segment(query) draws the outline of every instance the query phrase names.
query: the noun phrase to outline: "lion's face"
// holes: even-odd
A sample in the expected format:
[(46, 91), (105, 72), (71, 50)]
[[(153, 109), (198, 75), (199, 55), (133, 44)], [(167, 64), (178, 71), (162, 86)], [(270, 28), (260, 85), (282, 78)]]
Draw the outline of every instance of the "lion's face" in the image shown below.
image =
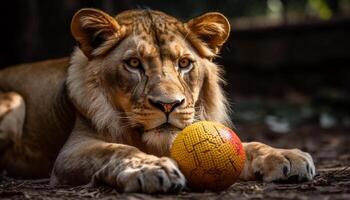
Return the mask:
[(203, 73), (200, 69), (201, 58), (198, 56), (186, 41), (172, 33), (164, 34), (157, 36), (164, 40), (162, 44), (157, 44), (153, 37), (142, 37), (143, 31), (136, 36), (132, 35), (128, 37), (109, 54), (110, 61), (105, 67), (112, 69), (106, 75), (109, 81), (109, 85), (112, 89), (112, 98), (114, 103), (125, 115), (133, 126), (140, 126), (146, 131), (168, 124), (181, 129), (190, 124), (194, 121), (195, 113), (195, 103), (197, 102), (199, 91), (203, 81)]
[(141, 130), (143, 142), (159, 149), (167, 149), (173, 138), (175, 133), (197, 120), (211, 120), (223, 122), (227, 119), (226, 102), (219, 85), (220, 80), (218, 67), (211, 61), (228, 36), (229, 28), (228, 21), (219, 13), (210, 13), (192, 20), (185, 24), (163, 13), (155, 11), (127, 11), (113, 18), (98, 10), (85, 9), (76, 14), (72, 22), (72, 32), (79, 44), (81, 51), (77, 51), (72, 57), (68, 78), (68, 84), (71, 96), (75, 104), (82, 113), (93, 121), (98, 130), (121, 131), (130, 129)]

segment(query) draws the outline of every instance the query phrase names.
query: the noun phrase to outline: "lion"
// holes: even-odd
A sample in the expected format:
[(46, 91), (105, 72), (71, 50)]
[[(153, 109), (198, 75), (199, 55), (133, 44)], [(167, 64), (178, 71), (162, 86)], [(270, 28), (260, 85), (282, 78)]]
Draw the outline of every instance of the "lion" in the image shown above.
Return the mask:
[[(125, 11), (113, 17), (99, 10), (87, 8), (78, 11), (72, 18), (71, 31), (78, 45), (70, 57), (10, 67), (0, 71), (0, 168), (15, 177), (31, 178), (50, 177), (51, 185), (84, 185), (93, 186), (105, 184), (125, 192), (142, 192), (147, 193), (180, 191), (186, 186), (186, 181), (176, 162), (169, 157), (169, 149), (178, 132), (188, 125), (201, 120), (215, 121), (230, 126), (230, 106), (222, 88), (223, 81), (222, 68), (213, 62), (230, 33), (230, 24), (224, 15), (216, 12), (205, 13), (184, 23), (162, 12), (147, 9)], [(290, 180), (299, 181), (312, 180), (315, 175), (315, 167), (311, 155), (298, 149), (279, 149), (257, 142), (243, 143), (247, 158), (243, 172), (239, 175), (241, 180), (285, 181)]]

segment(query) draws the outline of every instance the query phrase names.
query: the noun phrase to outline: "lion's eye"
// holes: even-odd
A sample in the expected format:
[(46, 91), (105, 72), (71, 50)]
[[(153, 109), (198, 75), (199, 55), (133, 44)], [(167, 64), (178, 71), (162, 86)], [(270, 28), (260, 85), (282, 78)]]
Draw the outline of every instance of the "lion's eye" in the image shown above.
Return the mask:
[(193, 63), (192, 62), (190, 59), (186, 58), (183, 58), (181, 59), (180, 59), (178, 64), (180, 68), (186, 68), (191, 67), (189, 66)]
[(133, 68), (137, 68), (141, 67), (141, 63), (139, 59), (135, 58), (131, 58), (125, 62), (129, 65), (129, 66)]

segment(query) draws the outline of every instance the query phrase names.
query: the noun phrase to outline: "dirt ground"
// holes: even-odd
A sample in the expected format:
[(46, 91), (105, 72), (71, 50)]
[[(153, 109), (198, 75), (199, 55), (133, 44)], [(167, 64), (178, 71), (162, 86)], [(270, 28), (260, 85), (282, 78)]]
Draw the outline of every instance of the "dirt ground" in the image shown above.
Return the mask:
[(195, 193), (188, 190), (180, 193), (167, 195), (163, 194), (150, 195), (140, 194), (122, 194), (111, 188), (107, 187), (94, 188), (72, 187), (65, 186), (59, 187), (51, 187), (48, 183), (48, 179), (34, 180), (22, 180), (10, 178), (3, 175), (0, 181), (0, 199), (106, 199), (158, 199), (162, 198), (167, 199), (226, 199), (315, 199), (319, 200), (328, 199), (350, 199), (350, 130), (346, 128), (322, 129), (315, 125), (305, 125), (294, 130), (287, 134), (278, 134), (271, 132), (266, 126), (250, 125), (242, 124), (237, 127), (243, 135), (241, 136), (242, 140), (248, 141), (252, 138), (269, 144), (277, 147), (292, 148), (296, 147), (311, 153), (315, 161), (318, 173), (313, 181), (300, 184), (289, 184), (265, 183), (253, 181), (249, 182), (240, 182), (236, 183), (226, 190), (216, 193), (211, 192)]

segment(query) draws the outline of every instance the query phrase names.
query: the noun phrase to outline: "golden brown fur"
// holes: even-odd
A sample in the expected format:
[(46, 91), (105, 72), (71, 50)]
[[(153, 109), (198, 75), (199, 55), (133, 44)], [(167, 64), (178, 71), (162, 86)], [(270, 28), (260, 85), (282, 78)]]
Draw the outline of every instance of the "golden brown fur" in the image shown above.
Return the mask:
[[(51, 184), (93, 185), (104, 183), (128, 192), (138, 191), (151, 193), (181, 190), (185, 184), (185, 179), (174, 161), (168, 157), (172, 141), (178, 132), (186, 126), (198, 120), (210, 120), (230, 125), (228, 104), (221, 87), (222, 81), (222, 69), (212, 62), (229, 35), (230, 27), (227, 19), (219, 13), (208, 13), (184, 23), (159, 11), (143, 10), (132, 10), (121, 13), (114, 18), (101, 11), (93, 9), (82, 9), (76, 13), (72, 20), (71, 29), (79, 47), (75, 49), (68, 64), (67, 60), (58, 60), (13, 67), (0, 72), (0, 134), (1, 168), (16, 176), (34, 177), (47, 176), (52, 167)], [(264, 180), (269, 181), (280, 179), (285, 180), (298, 174), (299, 180), (306, 179), (311, 180), (315, 173), (312, 159), (309, 154), (296, 150), (275, 149), (260, 143), (244, 143), (248, 159), (241, 179), (255, 179), (257, 172), (261, 174)]]

